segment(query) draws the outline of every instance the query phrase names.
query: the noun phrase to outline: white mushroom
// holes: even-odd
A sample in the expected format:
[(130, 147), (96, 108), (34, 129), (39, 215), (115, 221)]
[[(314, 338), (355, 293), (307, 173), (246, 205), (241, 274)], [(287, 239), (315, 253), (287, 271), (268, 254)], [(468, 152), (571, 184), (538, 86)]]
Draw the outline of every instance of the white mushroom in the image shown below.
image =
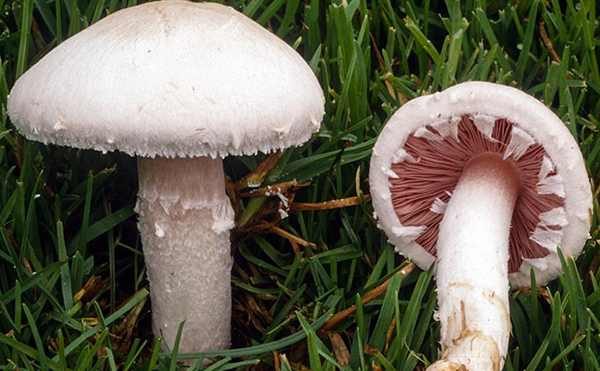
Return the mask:
[(104, 151), (118, 150), (139, 158), (139, 188), (137, 210), (151, 292), (154, 331), (172, 347), (179, 322), (186, 320), (180, 351), (191, 352), (228, 347), (230, 343), (231, 292), (230, 285), (231, 264), (229, 231), (234, 223), (233, 211), (225, 193), (222, 157), (229, 155), (250, 155), (260, 151), (265, 153), (303, 143), (318, 129), (324, 110), (323, 93), (311, 69), (291, 47), (253, 21), (231, 8), (217, 4), (173, 0), (148, 3), (119, 11), (105, 18), (62, 43), (26, 72), (16, 83), (10, 94), (8, 109), (12, 121), (27, 138), (41, 142)]
[(417, 98), (404, 105), (388, 120), (375, 145), (370, 167), (370, 184), (373, 203), (380, 225), (399, 252), (411, 258), (424, 270), (436, 261), (436, 275), (441, 333), (442, 359), (431, 366), (429, 370), (453, 370), (462, 367), (472, 371), (501, 370), (506, 355), (511, 327), (508, 302), (509, 279), (514, 287), (530, 286), (530, 270), (534, 270), (538, 284), (544, 284), (558, 275), (562, 269), (556, 248), (561, 248), (565, 256), (578, 256), (588, 236), (591, 219), (592, 196), (584, 162), (576, 142), (560, 119), (550, 110), (534, 98), (514, 88), (485, 82), (467, 82), (433, 95)]

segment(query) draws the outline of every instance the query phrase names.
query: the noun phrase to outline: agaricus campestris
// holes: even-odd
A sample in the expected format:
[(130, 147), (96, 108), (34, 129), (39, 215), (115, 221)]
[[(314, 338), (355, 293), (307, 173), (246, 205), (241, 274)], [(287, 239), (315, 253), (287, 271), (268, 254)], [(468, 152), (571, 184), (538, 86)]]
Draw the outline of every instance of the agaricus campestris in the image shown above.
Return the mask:
[(511, 327), (508, 302), (509, 280), (515, 288), (530, 285), (530, 270), (534, 271), (537, 282), (543, 284), (557, 276), (561, 270), (557, 247), (567, 256), (578, 256), (589, 234), (592, 196), (584, 162), (576, 142), (560, 119), (538, 100), (514, 88), (485, 82), (466, 82), (438, 93), (414, 99), (404, 105), (390, 118), (375, 144), (370, 166), (370, 185), (374, 208), (379, 224), (399, 252), (414, 260), (418, 266), (427, 270), (435, 260), (439, 310), (437, 316), (441, 324), (442, 359), (431, 366), (429, 370), (457, 370), (463, 366), (470, 371), (501, 370), (506, 355)]
[(324, 98), (319, 83), (308, 65), (291, 47), (250, 19), (231, 8), (217, 4), (171, 0), (147, 3), (115, 12), (59, 45), (18, 79), (10, 94), (8, 109), (13, 123), (27, 138), (41, 142), (102, 151), (118, 150), (139, 158), (138, 226), (141, 234), (151, 292), (154, 333), (165, 337), (167, 345), (173, 345), (179, 322), (186, 320), (179, 350), (191, 352), (228, 347), (230, 343), (231, 294), (230, 281), (231, 258), (229, 230), (234, 226), (234, 214), (225, 191), (222, 157), (229, 155), (250, 155), (260, 151), (266, 153), (306, 142), (319, 127), (324, 111)]

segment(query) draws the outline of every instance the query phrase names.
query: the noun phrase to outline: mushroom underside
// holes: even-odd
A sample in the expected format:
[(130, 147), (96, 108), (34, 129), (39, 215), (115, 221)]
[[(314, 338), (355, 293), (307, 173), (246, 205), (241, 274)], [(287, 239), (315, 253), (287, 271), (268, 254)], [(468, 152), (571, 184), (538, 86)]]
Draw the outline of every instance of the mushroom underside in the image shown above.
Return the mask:
[(407, 240), (413, 240), (434, 257), (438, 255), (436, 249), (440, 224), (447, 205), (464, 169), (470, 161), (486, 154), (495, 154), (516, 168), (520, 184), (516, 204), (512, 215), (509, 242), (509, 274), (518, 271), (524, 260), (536, 265), (536, 259), (543, 258), (556, 249), (562, 238), (562, 229), (567, 223), (564, 205), (565, 193), (561, 177), (557, 172), (554, 164), (542, 145), (536, 142), (532, 136), (516, 124), (504, 119), (481, 114), (472, 114), (441, 121), (419, 129), (412, 133), (394, 157), (388, 177), (393, 206), (398, 219), (404, 228), (399, 233)]
[(441, 324), (442, 358), (428, 370), (448, 369), (457, 365), (468, 370), (497, 371), (501, 369), (507, 349), (511, 326), (508, 299), (508, 274), (519, 270), (523, 261), (533, 262), (555, 251), (562, 238), (562, 228), (567, 224), (564, 186), (553, 162), (542, 146), (524, 129), (506, 119), (480, 114), (471, 114), (435, 122), (412, 133), (393, 158), (388, 177), (392, 205), (402, 227), (395, 231), (405, 240), (419, 245), (437, 259), (436, 270), (439, 309), (436, 315)]

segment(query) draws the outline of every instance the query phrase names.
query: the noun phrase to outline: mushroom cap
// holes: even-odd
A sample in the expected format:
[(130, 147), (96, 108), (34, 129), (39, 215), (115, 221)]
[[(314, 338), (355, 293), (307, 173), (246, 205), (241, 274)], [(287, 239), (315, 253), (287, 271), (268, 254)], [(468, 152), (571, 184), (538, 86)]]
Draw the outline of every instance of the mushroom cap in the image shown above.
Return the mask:
[[(374, 147), (370, 165), (370, 184), (372, 200), (378, 222), (398, 252), (412, 259), (421, 269), (428, 269), (436, 258), (411, 238), (406, 238), (407, 233), (398, 233), (398, 231), (410, 231), (411, 226), (402, 224), (393, 205), (390, 187), (392, 164), (398, 162), (398, 154), (405, 153), (403, 148), (409, 137), (420, 129), (440, 123), (452, 124), (454, 118), (469, 115), (485, 115), (489, 117), (508, 120), (530, 136), (541, 146), (554, 165), (556, 173), (561, 176), (564, 189), (564, 213), (566, 218), (559, 244), (548, 250), (545, 256), (533, 259), (524, 259), (518, 270), (509, 274), (511, 284), (516, 287), (530, 286), (530, 268), (534, 270), (537, 283), (544, 284), (561, 273), (561, 266), (556, 247), (560, 247), (564, 255), (577, 257), (589, 236), (592, 208), (592, 195), (583, 157), (576, 142), (563, 122), (546, 106), (531, 96), (515, 88), (487, 82), (467, 82), (456, 85), (441, 92), (413, 99), (396, 111), (383, 128)], [(419, 233), (418, 229), (411, 232)]]
[(147, 3), (115, 12), (65, 41), (50, 52), (17, 80), (9, 96), (8, 111), (12, 122), (28, 139), (61, 145), (105, 151), (120, 150), (130, 155), (174, 157), (219, 156), (264, 153), (306, 142), (319, 127), (324, 111), (324, 97), (318, 81), (309, 66), (290, 46), (255, 22), (232, 8), (214, 3), (196, 3), (180, 0), (168, 0)]

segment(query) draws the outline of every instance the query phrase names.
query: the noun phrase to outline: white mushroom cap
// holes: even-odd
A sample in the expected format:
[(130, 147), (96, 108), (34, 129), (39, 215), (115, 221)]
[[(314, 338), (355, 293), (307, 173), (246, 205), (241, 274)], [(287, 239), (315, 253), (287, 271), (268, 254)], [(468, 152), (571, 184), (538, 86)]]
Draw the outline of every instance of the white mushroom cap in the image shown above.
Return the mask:
[(49, 143), (104, 151), (119, 150), (131, 155), (172, 157), (219, 156), (249, 154), (271, 151), (303, 143), (319, 128), (324, 111), (324, 97), (319, 84), (309, 66), (291, 47), (250, 19), (230, 7), (212, 3), (196, 3), (180, 0), (168, 0), (148, 3), (119, 11), (103, 19), (62, 43), (26, 72), (15, 84), (9, 97), (8, 110), (13, 123), (29, 139)]
[(559, 244), (543, 258), (524, 260), (518, 271), (509, 274), (512, 286), (530, 286), (530, 269), (534, 269), (538, 283), (543, 284), (556, 277), (562, 270), (556, 247), (560, 247), (565, 256), (577, 256), (588, 238), (591, 219), (592, 196), (584, 161), (578, 145), (562, 121), (542, 103), (520, 90), (506, 86), (483, 82), (468, 82), (460, 84), (438, 93), (413, 99), (402, 107), (391, 117), (382, 131), (374, 147), (370, 165), (370, 184), (373, 203), (380, 225), (399, 252), (413, 259), (417, 265), (426, 270), (436, 259), (409, 236), (419, 233), (418, 227), (402, 225), (393, 206), (390, 188), (390, 173), (392, 164), (398, 161), (399, 156), (406, 153), (403, 148), (409, 136), (425, 126), (448, 122), (457, 117), (482, 114), (491, 117), (508, 119), (531, 136), (537, 143), (541, 144), (553, 163), (564, 187), (564, 204), (566, 223), (562, 228), (562, 237)]

